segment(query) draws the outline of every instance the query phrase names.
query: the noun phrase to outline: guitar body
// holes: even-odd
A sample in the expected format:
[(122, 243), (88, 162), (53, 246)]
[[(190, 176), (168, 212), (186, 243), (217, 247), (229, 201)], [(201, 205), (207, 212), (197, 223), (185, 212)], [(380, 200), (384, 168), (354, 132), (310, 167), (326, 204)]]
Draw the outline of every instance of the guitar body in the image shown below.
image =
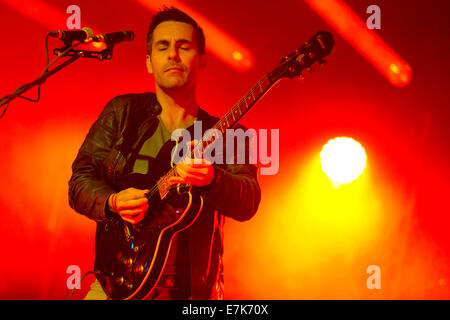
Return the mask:
[[(203, 205), (203, 200), (201, 196), (191, 192), (191, 188), (178, 186), (171, 189), (162, 201), (158, 191), (149, 197), (149, 209), (144, 219), (135, 225), (122, 221), (117, 221), (108, 225), (107, 230), (104, 237), (96, 249), (101, 255), (102, 266), (99, 271), (104, 275), (99, 277), (103, 288), (108, 297), (112, 299), (145, 299), (149, 297), (160, 278), (170, 251), (171, 243), (175, 235), (193, 224), (201, 212)], [(142, 189), (148, 189), (157, 182), (159, 178), (172, 168), (170, 158), (174, 142), (168, 141), (161, 149), (152, 168), (153, 172), (152, 176), (137, 174), (131, 174), (124, 177), (121, 182), (121, 187), (125, 189), (131, 187)]]

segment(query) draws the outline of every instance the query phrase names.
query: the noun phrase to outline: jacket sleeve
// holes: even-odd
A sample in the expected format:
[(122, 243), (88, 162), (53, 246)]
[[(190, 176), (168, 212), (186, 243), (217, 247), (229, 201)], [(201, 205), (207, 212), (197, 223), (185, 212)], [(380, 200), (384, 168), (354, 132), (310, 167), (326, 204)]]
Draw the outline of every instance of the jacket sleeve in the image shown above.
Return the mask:
[[(257, 167), (250, 162), (250, 146), (255, 146), (249, 142), (256, 138), (253, 134), (245, 143), (239, 142), (234, 136), (234, 151), (231, 156), (225, 156), (227, 164), (213, 164), (215, 168), (215, 178), (204, 194), (207, 202), (217, 209), (223, 215), (234, 219), (238, 221), (244, 221), (248, 220), (254, 216), (258, 208), (261, 198), (261, 191), (257, 179)], [(239, 163), (238, 158), (242, 151), (245, 152), (243, 164)], [(230, 138), (225, 138), (224, 156), (226, 153), (226, 149), (232, 146), (226, 141)], [(239, 126), (237, 127), (245, 131), (245, 127)], [(243, 150), (239, 148), (245, 146)]]
[(72, 165), (72, 175), (69, 181), (69, 205), (76, 211), (95, 221), (102, 222), (108, 220), (107, 212), (109, 212), (107, 204), (108, 197), (116, 191), (102, 179), (102, 163), (111, 150), (115, 135), (114, 129), (115, 125), (114, 100), (111, 100), (105, 107), (96, 121), (91, 127)]
[(238, 221), (244, 221), (248, 220), (254, 216), (258, 208), (261, 198), (261, 191), (257, 179), (257, 167), (253, 165), (235, 164), (231, 165), (226, 165), (226, 169), (214, 164), (216, 176), (214, 181), (205, 195), (207, 201), (211, 202), (216, 209), (223, 215), (234, 219)]

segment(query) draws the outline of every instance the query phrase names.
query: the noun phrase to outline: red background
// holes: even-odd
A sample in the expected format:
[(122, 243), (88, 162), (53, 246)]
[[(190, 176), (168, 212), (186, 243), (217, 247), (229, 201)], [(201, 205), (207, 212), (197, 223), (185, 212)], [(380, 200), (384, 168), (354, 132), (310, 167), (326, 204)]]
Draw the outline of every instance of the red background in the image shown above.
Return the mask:
[[(319, 30), (328, 30), (335, 34), (335, 47), (324, 68), (303, 83), (298, 80), (285, 80), (278, 84), (242, 121), (245, 126), (257, 129), (280, 129), (280, 167), (277, 175), (259, 177), (263, 196), (257, 216), (244, 224), (227, 219), (225, 231), (225, 286), (227, 299), (415, 299), (450, 298), (450, 263), (449, 218), (448, 121), (449, 117), (448, 8), (446, 2), (380, 1), (346, 1), (363, 21), (367, 18), (366, 7), (376, 3), (381, 9), (381, 30), (374, 31), (413, 67), (411, 84), (403, 88), (393, 87), (303, 1), (183, 1), (253, 52), (254, 67), (246, 72), (238, 72), (211, 54), (199, 84), (199, 104), (219, 117), (236, 103), (247, 90), (278, 63), (281, 57), (293, 50)], [(0, 236), (0, 299), (64, 299), (68, 293), (66, 268), (70, 265), (80, 265), (82, 275), (93, 266), (95, 223), (73, 211), (68, 204), (67, 194), (72, 162), (89, 128), (108, 100), (119, 94), (153, 90), (152, 78), (145, 69), (146, 33), (152, 13), (133, 1), (64, 1), (48, 0), (64, 17), (67, 6), (77, 3), (82, 13), (82, 25), (106, 32), (133, 30), (137, 36), (133, 42), (118, 44), (111, 61), (81, 60), (55, 75), (43, 85), (41, 101), (36, 104), (17, 99), (11, 103), (5, 117), (0, 120)], [(320, 189), (308, 188), (308, 179), (321, 148), (329, 139), (344, 135), (353, 137), (365, 147), (368, 158), (367, 174), (370, 178), (370, 186), (357, 195), (359, 202), (374, 215), (359, 221), (327, 206), (309, 219), (304, 210), (308, 191), (320, 200)], [(12, 93), (17, 87), (38, 77), (44, 68), (44, 39), (50, 28), (41, 21), (49, 20), (58, 29), (65, 29), (66, 22), (39, 15), (33, 20), (0, 0), (1, 67), (0, 96)], [(368, 290), (366, 267), (374, 264), (381, 267), (381, 290)], [(72, 297), (82, 298), (94, 278), (89, 275)], [(25, 95), (34, 96), (34, 90)]]

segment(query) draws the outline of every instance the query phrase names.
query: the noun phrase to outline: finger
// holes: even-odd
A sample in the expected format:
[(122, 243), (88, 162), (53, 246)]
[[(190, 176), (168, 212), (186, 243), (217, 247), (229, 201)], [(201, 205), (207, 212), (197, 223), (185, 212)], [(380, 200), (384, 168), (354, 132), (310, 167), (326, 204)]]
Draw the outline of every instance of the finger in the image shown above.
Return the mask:
[(139, 215), (127, 216), (121, 216), (122, 220), (130, 223), (135, 224), (142, 220), (144, 218), (144, 214), (137, 214)]
[(169, 178), (169, 183), (173, 184), (182, 183), (186, 183), (185, 179), (180, 177), (173, 177)]
[(194, 162), (194, 161), (188, 165), (191, 167), (194, 168), (207, 168), (213, 165), (209, 162), (206, 162), (203, 158), (201, 162)]
[[(199, 172), (199, 169), (195, 169), (188, 167), (181, 167), (177, 170), (178, 172), (180, 177), (184, 179), (186, 182), (190, 183), (190, 179), (195, 179), (199, 174), (201, 177), (201, 172)], [(185, 168), (187, 169), (184, 169)]]
[(195, 185), (199, 184), (200, 181), (202, 181), (202, 179), (195, 176), (187, 175), (183, 180), (183, 182), (179, 182), (177, 183), (187, 184), (191, 184)]
[(138, 223), (144, 218), (144, 214), (139, 214), (135, 216), (133, 216), (134, 224)]
[(133, 200), (137, 199), (144, 198), (146, 194), (147, 192), (148, 194), (149, 190), (142, 190), (133, 188), (129, 188), (119, 193), (120, 200)]
[(133, 224), (137, 223), (133, 220), (135, 219), (130, 219), (123, 217), (122, 216), (122, 220), (132, 224)]
[(141, 207), (148, 203), (148, 199), (146, 198), (141, 198), (141, 199), (122, 201), (118, 200), (118, 207), (120, 210), (125, 209), (127, 209)]
[(180, 163), (180, 164), (187, 165), (194, 164), (192, 163), (198, 164), (202, 163), (202, 160), (201, 155), (196, 155), (192, 158), (193, 157), (185, 157)]
[(200, 187), (208, 184), (212, 181), (214, 173), (213, 169), (213, 167), (211, 172), (210, 169), (212, 168), (200, 168), (186, 167), (185, 166), (186, 170), (182, 169), (185, 167), (181, 167), (179, 170), (180, 172), (180, 176), (184, 179), (185, 183), (188, 183), (195, 186), (200, 186)]
[(130, 218), (126, 218), (122, 217), (123, 220), (132, 224), (136, 224), (140, 222), (143, 219), (144, 215), (140, 215), (135, 217)]
[(185, 178), (195, 178), (202, 179), (206, 177), (207, 177), (209, 170), (208, 172), (208, 168), (193, 168), (191, 167), (186, 170), (185, 171)]
[(204, 165), (208, 164), (203, 160), (205, 159), (199, 158), (186, 158), (184, 161), (179, 164), (179, 165), (184, 166), (190, 166), (195, 164), (196, 165)]
[(185, 164), (178, 164), (175, 168), (175, 170), (177, 174), (180, 178), (184, 178), (185, 169), (183, 168), (185, 168)]
[(198, 144), (200, 140), (195, 139), (190, 141), (186, 144), (191, 147), (192, 147)]
[(133, 209), (121, 210), (120, 213), (121, 216), (124, 217), (130, 218), (131, 217), (134, 215), (146, 213), (144, 212), (146, 211), (141, 208), (136, 208), (138, 209)]

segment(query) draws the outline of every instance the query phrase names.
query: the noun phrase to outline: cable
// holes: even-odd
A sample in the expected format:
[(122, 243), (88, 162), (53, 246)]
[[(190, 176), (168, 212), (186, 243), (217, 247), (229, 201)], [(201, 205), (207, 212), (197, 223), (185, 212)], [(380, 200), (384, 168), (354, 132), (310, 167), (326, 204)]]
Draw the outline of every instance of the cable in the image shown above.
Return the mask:
[(74, 291), (81, 283), (81, 282), (87, 275), (92, 274), (98, 274), (102, 275), (103, 273), (99, 271), (94, 270), (90, 270), (83, 275), (78, 282), (70, 292), (66, 299), (67, 300), (69, 300)]
[[(49, 63), (48, 43), (49, 35), (48, 33), (45, 40), (46, 65), (46, 66), (40, 77), (34, 81), (21, 86), (18, 88), (10, 95), (5, 96), (4, 98), (10, 98), (15, 97), (24, 99), (33, 102), (38, 102), (40, 99), (40, 88), (43, 82), (42, 80), (48, 72), (50, 66), (65, 55), (65, 54), (79, 45), (84, 44), (84, 42), (78, 42), (72, 45), (65, 50), (59, 55)], [(25, 88), (34, 86), (37, 82), (38, 86), (37, 98), (34, 99), (23, 96), (20, 94), (16, 94), (20, 91)], [(6, 104), (2, 113), (0, 116), (0, 120), (4, 116), (8, 108), (9, 102)]]

